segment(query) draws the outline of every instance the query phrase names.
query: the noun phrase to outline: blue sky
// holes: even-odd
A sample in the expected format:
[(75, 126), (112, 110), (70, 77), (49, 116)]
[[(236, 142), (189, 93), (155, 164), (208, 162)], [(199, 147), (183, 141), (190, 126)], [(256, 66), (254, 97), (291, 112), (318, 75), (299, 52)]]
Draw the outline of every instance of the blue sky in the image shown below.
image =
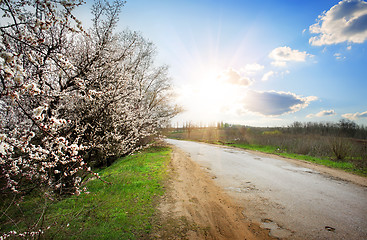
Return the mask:
[[(257, 126), (284, 126), (296, 121), (337, 121), (344, 117), (361, 124), (367, 124), (367, 7), (366, 1), (300, 0), (227, 1), (189, 0), (184, 1), (164, 0), (157, 1), (145, 0), (128, 0), (122, 11), (118, 31), (128, 28), (139, 32), (157, 46), (157, 63), (170, 65), (170, 74), (177, 97), (176, 101), (183, 106), (186, 111), (175, 118), (174, 122), (192, 121), (198, 123), (224, 122)], [(87, 25), (89, 16), (85, 14), (92, 2), (88, 1), (86, 5), (75, 13)]]

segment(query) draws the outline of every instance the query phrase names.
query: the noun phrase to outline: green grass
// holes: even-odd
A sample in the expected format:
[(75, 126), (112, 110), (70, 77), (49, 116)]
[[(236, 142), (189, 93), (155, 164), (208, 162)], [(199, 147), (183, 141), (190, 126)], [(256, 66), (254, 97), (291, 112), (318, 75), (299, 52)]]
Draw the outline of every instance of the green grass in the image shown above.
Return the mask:
[(349, 162), (335, 161), (328, 159), (324, 159), (316, 157), (305, 155), (292, 153), (282, 152), (281, 150), (274, 146), (251, 145), (249, 145), (251, 144), (226, 144), (224, 145), (232, 146), (244, 149), (246, 149), (263, 152), (266, 153), (274, 154), (288, 158), (302, 160), (312, 162), (317, 164), (340, 169), (350, 172), (359, 173), (357, 174), (365, 175), (365, 173), (362, 173), (358, 171), (353, 164)]
[[(99, 172), (100, 176), (112, 184), (106, 184), (99, 180), (92, 180), (87, 183), (89, 194), (83, 193), (79, 196), (75, 196), (56, 202), (50, 204), (45, 215), (43, 227), (51, 226), (50, 229), (45, 231), (43, 239), (137, 239), (148, 238), (152, 225), (152, 218), (155, 212), (157, 201), (157, 196), (164, 194), (163, 181), (167, 175), (167, 163), (169, 162), (171, 149), (163, 147), (154, 147), (135, 155), (120, 159), (111, 166)], [(22, 219), (23, 224), (16, 229), (19, 232), (22, 227), (26, 226), (27, 222), (34, 223), (39, 215), (42, 197), (36, 196), (28, 196), (21, 205), (24, 213)], [(7, 228), (3, 225), (1, 229), (1, 233)], [(5, 219), (0, 219), (2, 224)]]

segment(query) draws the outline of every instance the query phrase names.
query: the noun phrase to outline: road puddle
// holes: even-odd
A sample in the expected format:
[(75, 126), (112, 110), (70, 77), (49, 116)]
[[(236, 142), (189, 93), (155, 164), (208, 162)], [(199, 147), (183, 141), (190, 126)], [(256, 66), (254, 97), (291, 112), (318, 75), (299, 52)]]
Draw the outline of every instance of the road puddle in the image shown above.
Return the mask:
[(266, 229), (270, 230), (270, 236), (272, 236), (278, 238), (287, 238), (291, 236), (292, 234), (293, 233), (289, 230), (285, 229), (281, 227), (276, 223), (270, 219), (269, 219), (266, 218), (261, 220), (261, 224), (260, 227)]
[(294, 172), (302, 172), (315, 174), (319, 174), (320, 173), (316, 171), (308, 168), (299, 167), (287, 165), (288, 166), (283, 166), (280, 168)]

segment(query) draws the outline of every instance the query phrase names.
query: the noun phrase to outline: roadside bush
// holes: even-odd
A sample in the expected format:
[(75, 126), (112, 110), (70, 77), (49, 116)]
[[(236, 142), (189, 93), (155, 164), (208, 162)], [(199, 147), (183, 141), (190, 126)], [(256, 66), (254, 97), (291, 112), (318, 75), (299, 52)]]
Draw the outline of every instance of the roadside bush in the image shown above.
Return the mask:
[(349, 154), (351, 149), (351, 146), (349, 142), (346, 138), (334, 137), (333, 137), (329, 139), (329, 142), (331, 150), (335, 158), (335, 160), (340, 161), (344, 161)]
[(221, 129), (222, 132), (220, 136), (221, 136), (222, 139), (221, 140), (228, 142), (247, 143), (248, 143), (247, 136), (248, 138), (246, 127), (231, 127), (227, 128)]

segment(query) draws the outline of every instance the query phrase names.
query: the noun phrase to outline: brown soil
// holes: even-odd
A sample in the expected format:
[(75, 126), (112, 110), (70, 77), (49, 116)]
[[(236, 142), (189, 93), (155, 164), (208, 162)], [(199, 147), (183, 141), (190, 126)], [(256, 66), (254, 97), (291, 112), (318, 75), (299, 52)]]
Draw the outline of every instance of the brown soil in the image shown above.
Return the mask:
[(167, 186), (167, 191), (161, 201), (159, 208), (160, 213), (156, 216), (157, 222), (155, 225), (151, 238), (156, 239), (240, 239), (274, 239), (269, 236), (269, 231), (261, 228), (257, 224), (249, 222), (242, 213), (244, 209), (235, 204), (225, 192), (215, 184), (211, 177), (196, 163), (191, 160), (186, 154), (174, 146), (170, 166), (170, 172), (171, 176)]

